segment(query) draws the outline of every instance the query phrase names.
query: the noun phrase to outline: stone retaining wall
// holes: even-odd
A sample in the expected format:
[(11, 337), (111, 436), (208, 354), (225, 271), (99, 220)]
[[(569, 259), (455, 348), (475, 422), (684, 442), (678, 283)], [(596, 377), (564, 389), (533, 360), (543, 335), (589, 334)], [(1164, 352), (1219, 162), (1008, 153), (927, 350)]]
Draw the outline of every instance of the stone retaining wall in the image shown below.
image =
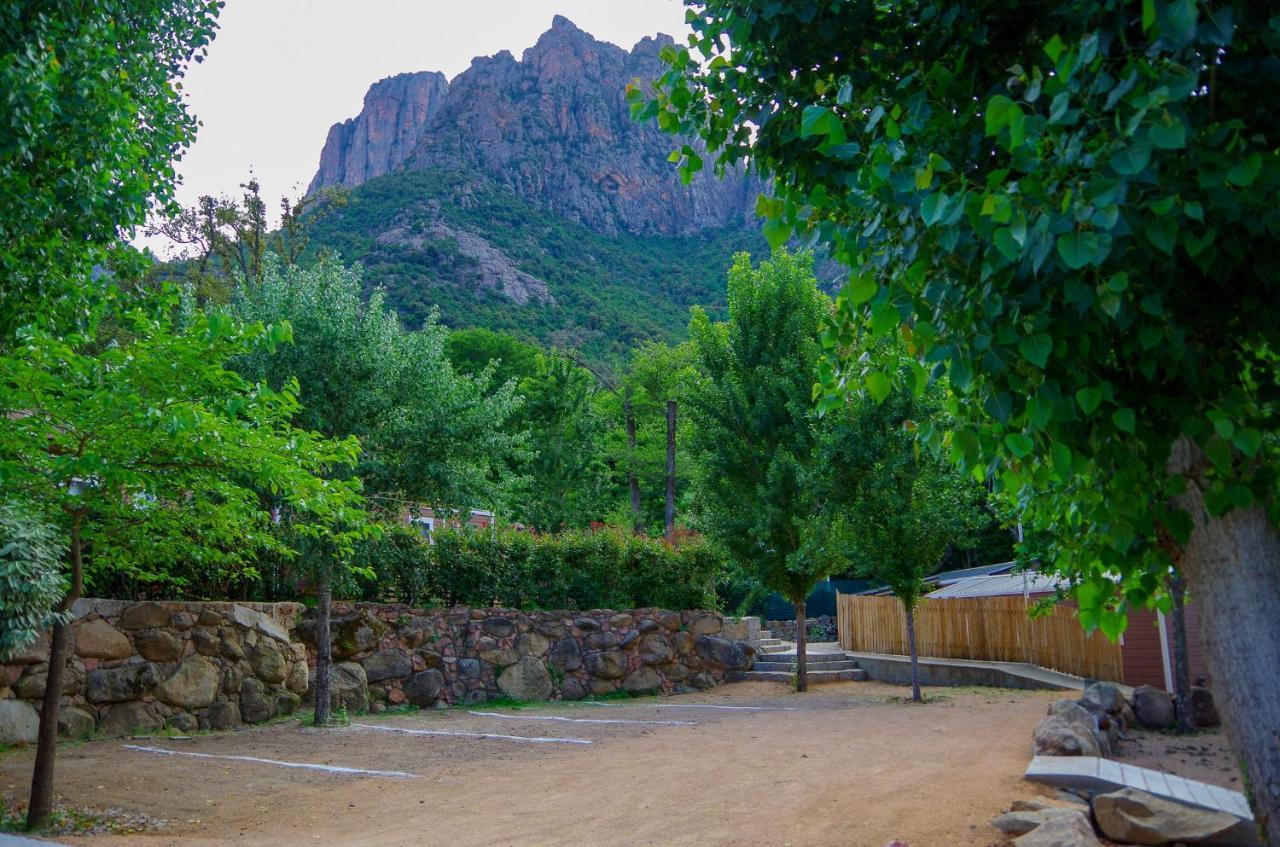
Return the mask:
[[(68, 665), (60, 711), (60, 732), (67, 737), (82, 737), (96, 731), (112, 735), (169, 727), (182, 731), (232, 728), (242, 723), (257, 723), (298, 708), (310, 682), (305, 646), (294, 641), (291, 635), (301, 604), (138, 602), (86, 599), (75, 604)], [(48, 668), (48, 634), (0, 669), (0, 742), (33, 741)]]
[[(746, 638), (751, 628), (741, 622), (727, 622), (716, 612), (701, 611), (676, 612), (658, 609), (526, 612), (502, 609), (423, 610), (376, 604), (336, 604), (331, 622), (332, 648), (335, 662), (333, 703), (357, 710), (374, 710), (406, 703), (423, 707), (482, 702), (497, 695), (521, 699), (576, 699), (619, 691), (672, 693), (710, 688), (751, 667), (755, 650)], [(297, 630), (314, 655), (314, 623), (310, 612)]]
[[(833, 616), (822, 615), (806, 619), (806, 633), (809, 641), (814, 642), (834, 641), (838, 639), (837, 619)], [(796, 620), (774, 620), (768, 621), (766, 627), (771, 633), (772, 637), (788, 641), (795, 641), (797, 634)]]
[[(478, 702), (500, 695), (521, 699), (576, 699), (620, 690), (678, 692), (710, 688), (751, 667), (755, 650), (749, 643), (760, 624), (752, 619), (726, 621), (718, 613), (703, 611), (676, 612), (659, 609), (525, 612), (501, 609), (422, 610), (390, 605), (337, 603), (332, 613), (333, 703), (353, 711), (378, 710), (406, 702), (423, 707)], [(185, 732), (201, 729), (228, 729), (291, 713), (308, 699), (315, 659), (314, 613), (298, 604), (143, 602), (85, 599), (76, 604), (59, 730), (70, 738), (97, 732), (114, 735), (169, 727)], [(33, 742), (47, 673), (48, 635), (0, 668), (0, 743)]]

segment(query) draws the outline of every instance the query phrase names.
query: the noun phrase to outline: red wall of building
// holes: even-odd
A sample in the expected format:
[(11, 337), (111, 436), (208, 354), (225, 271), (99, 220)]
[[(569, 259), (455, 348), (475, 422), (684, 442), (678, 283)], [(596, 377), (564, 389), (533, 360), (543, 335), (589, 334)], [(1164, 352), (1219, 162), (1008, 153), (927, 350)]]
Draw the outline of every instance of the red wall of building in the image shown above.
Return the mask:
[[(1124, 636), (1122, 651), (1124, 683), (1131, 686), (1146, 684), (1162, 689), (1166, 687), (1157, 614), (1152, 611), (1142, 610), (1129, 613), (1129, 624)], [(1200, 636), (1197, 608), (1189, 604), (1185, 609), (1190, 675), (1193, 684), (1199, 676), (1209, 677)], [(1172, 663), (1173, 638), (1171, 620), (1166, 615), (1165, 624)]]

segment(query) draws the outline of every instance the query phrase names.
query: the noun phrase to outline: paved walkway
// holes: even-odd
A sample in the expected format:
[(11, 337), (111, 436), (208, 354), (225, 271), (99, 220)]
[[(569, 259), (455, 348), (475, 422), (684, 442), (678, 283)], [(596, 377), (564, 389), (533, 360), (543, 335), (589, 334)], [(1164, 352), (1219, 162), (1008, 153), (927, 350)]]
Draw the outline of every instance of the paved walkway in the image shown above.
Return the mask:
[(2, 833), (0, 833), (0, 847), (47, 847), (58, 843), (45, 840), (35, 840), (30, 838)]
[[(919, 657), (918, 662), (922, 670), (939, 672), (957, 677), (951, 684), (964, 684), (966, 674), (994, 675), (1005, 678), (1009, 687), (1031, 688), (1068, 691), (1072, 690), (1083, 691), (1087, 681), (1082, 678), (1027, 663), (924, 657)], [(872, 679), (888, 678), (883, 674), (877, 675), (877, 666), (909, 668), (910, 658), (902, 655), (854, 652), (847, 653), (870, 673)], [(1126, 697), (1131, 695), (1132, 687), (1117, 685)], [(974, 684), (987, 684), (974, 679)]]
[(1025, 772), (1025, 779), (1057, 787), (1080, 790), (1090, 793), (1106, 793), (1127, 787), (1188, 805), (1227, 813), (1247, 821), (1253, 818), (1245, 795), (1217, 786), (1097, 757), (1035, 756)]

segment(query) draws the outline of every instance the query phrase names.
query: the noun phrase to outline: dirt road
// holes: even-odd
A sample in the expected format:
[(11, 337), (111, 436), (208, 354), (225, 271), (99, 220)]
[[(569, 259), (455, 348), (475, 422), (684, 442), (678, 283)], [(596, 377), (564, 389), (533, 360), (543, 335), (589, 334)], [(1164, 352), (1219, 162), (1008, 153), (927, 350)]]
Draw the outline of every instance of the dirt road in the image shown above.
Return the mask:
[[(740, 683), (691, 697), (650, 698), (605, 706), (560, 705), (521, 710), (476, 708), (510, 717), (471, 714), (464, 709), (355, 719), (359, 724), (452, 734), (413, 734), (357, 726), (321, 731), (285, 724), (182, 741), (165, 739), (96, 741), (63, 749), (58, 766), (58, 792), (75, 807), (131, 809), (168, 822), (164, 828), (138, 835), (75, 839), (85, 845), (416, 845), (596, 845), (719, 845), (879, 847), (894, 837), (918, 847), (998, 844), (1000, 835), (987, 823), (1015, 798), (1035, 796), (1039, 790), (1020, 780), (1028, 760), (1032, 728), (1058, 694), (987, 689), (937, 690), (938, 701), (916, 706), (900, 701), (906, 689), (872, 683), (833, 683), (799, 696), (774, 683)], [(31, 754), (19, 751), (0, 758), (0, 788), (19, 795), (30, 776)], [(413, 776), (341, 774), (281, 766), (281, 762), (400, 772)], [(126, 748), (125, 744), (202, 754), (182, 757)], [(476, 736), (483, 734), (560, 739), (538, 742)], [(687, 708), (706, 705), (755, 708)]]

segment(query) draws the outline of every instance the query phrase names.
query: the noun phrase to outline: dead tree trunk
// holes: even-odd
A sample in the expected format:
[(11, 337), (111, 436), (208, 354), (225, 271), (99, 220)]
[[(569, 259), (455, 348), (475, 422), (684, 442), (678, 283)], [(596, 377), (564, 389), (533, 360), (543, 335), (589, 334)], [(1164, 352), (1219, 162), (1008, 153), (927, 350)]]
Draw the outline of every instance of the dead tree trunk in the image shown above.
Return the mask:
[(803, 597), (795, 603), (796, 625), (796, 657), (797, 667), (796, 688), (798, 692), (806, 692), (808, 686), (806, 657), (807, 635), (806, 601)]
[(1236, 508), (1220, 516), (1212, 516), (1205, 505), (1201, 473), (1206, 459), (1195, 444), (1183, 436), (1175, 445), (1170, 460), (1170, 470), (1187, 478), (1186, 489), (1174, 500), (1193, 520), (1193, 529), (1179, 561), (1190, 591), (1196, 600), (1201, 633), (1211, 674), (1215, 700), (1233, 749), (1244, 765), (1243, 783), (1249, 787), (1256, 820), (1269, 843), (1280, 846), (1280, 675), (1275, 672), (1280, 666), (1280, 535), (1262, 507)]
[[(60, 704), (69, 647), (70, 624), (59, 621), (52, 626), (49, 661), (38, 731), (36, 756), (34, 765), (26, 823), (29, 830), (38, 829), (46, 824), (52, 811), (54, 777)], [(61, 613), (69, 613), (83, 592), (83, 541), (82, 537), (84, 509), (73, 512), (70, 531), (69, 560), (71, 571), (71, 587), (56, 610)]]
[(1171, 615), (1171, 623), (1173, 634), (1173, 691), (1176, 708), (1176, 729), (1178, 733), (1188, 734), (1194, 729), (1191, 711), (1191, 688), (1185, 619), (1185, 586), (1184, 579), (1180, 571), (1175, 570), (1170, 580), (1169, 587), (1172, 602)]
[(636, 434), (636, 427), (632, 401), (631, 388), (627, 387), (624, 393), (624, 413), (627, 444), (628, 449), (627, 458), (627, 467), (630, 497), (630, 504), (633, 520), (633, 530), (635, 534), (640, 534), (643, 530), (644, 523), (641, 508), (641, 493), (635, 468)]
[(314, 726), (324, 726), (329, 723), (331, 687), (330, 672), (332, 662), (331, 652), (330, 620), (332, 592), (331, 563), (326, 562), (322, 567), (319, 577), (316, 629), (316, 675), (314, 689)]
[(906, 606), (906, 625), (910, 659), (912, 694), (912, 702), (922, 702), (922, 697), (919, 679), (918, 657), (914, 613), (914, 606)]
[(676, 419), (677, 405), (675, 400), (668, 400), (666, 404), (666, 484), (664, 522), (664, 531), (668, 540), (674, 536), (676, 477)]

